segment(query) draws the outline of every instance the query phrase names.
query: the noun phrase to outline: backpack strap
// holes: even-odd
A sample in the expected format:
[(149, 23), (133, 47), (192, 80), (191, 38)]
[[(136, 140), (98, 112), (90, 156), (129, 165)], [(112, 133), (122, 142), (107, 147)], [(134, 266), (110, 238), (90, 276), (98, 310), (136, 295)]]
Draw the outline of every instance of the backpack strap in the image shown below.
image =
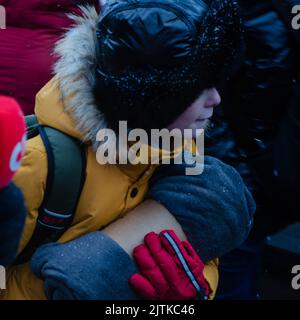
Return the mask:
[(52, 242), (56, 242), (69, 227), (73, 219), (83, 186), (85, 180), (86, 160), (85, 150), (82, 144), (77, 140), (53, 128), (39, 125), (38, 130), (47, 152), (48, 162), (48, 173), (44, 199), (40, 208), (35, 230), (31, 239), (25, 248), (17, 258), (16, 264), (21, 264), (27, 262), (31, 257), (36, 249), (41, 245)]
[(28, 140), (35, 137), (35, 136), (39, 135), (39, 124), (36, 115), (32, 114), (34, 115), (29, 115), (25, 116), (26, 127), (26, 131), (27, 139)]

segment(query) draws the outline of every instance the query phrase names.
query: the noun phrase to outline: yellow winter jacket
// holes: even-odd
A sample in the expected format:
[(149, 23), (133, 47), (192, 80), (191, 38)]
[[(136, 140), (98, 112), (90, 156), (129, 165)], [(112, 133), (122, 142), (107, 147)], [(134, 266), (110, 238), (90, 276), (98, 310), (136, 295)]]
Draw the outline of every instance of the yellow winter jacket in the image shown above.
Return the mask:
[[(148, 182), (155, 169), (155, 165), (101, 165), (96, 161), (95, 146), (95, 134), (101, 127), (105, 126), (105, 121), (101, 118), (101, 114), (93, 104), (90, 79), (91, 79), (94, 61), (92, 55), (75, 49), (74, 45), (80, 43), (82, 47), (90, 47), (94, 37), (94, 29), (97, 19), (94, 9), (88, 9), (84, 18), (78, 18), (77, 32), (70, 31), (58, 45), (57, 52), (61, 57), (55, 71), (55, 77), (37, 94), (35, 110), (39, 123), (58, 129), (73, 137), (86, 141), (86, 153), (87, 157), (86, 178), (72, 225), (59, 240), (59, 242), (69, 241), (87, 233), (98, 230), (124, 215), (142, 202), (148, 187)], [(21, 168), (15, 177), (15, 182), (22, 191), (24, 195), (28, 213), (19, 251), (23, 249), (31, 238), (36, 225), (38, 210), (42, 204), (47, 178), (47, 156), (45, 148), (39, 135), (27, 142), (26, 149)], [(35, 277), (27, 264), (11, 267), (7, 273), (7, 290), (0, 291), (0, 299), (46, 299), (43, 287), (43, 281)], [(215, 295), (218, 279), (217, 263), (211, 262), (205, 266), (204, 274), (212, 290), (211, 298)], [(69, 67), (76, 61), (76, 70)], [(134, 188), (138, 188), (138, 193), (130, 193)]]

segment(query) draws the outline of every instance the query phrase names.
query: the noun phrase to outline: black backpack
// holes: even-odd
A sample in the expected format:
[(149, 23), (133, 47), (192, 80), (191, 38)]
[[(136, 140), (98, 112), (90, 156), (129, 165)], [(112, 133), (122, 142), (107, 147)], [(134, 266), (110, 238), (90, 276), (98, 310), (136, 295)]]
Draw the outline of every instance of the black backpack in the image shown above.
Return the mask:
[(15, 264), (21, 264), (28, 261), (39, 246), (52, 242), (56, 242), (69, 227), (73, 219), (85, 180), (86, 162), (86, 154), (84, 146), (80, 141), (56, 129), (46, 126), (39, 125), (35, 115), (26, 116), (27, 134), (27, 139), (31, 139), (39, 135), (44, 143), (46, 149), (48, 162), (48, 173), (44, 199), (39, 211), (35, 229), (31, 239), (27, 245), (17, 258)]

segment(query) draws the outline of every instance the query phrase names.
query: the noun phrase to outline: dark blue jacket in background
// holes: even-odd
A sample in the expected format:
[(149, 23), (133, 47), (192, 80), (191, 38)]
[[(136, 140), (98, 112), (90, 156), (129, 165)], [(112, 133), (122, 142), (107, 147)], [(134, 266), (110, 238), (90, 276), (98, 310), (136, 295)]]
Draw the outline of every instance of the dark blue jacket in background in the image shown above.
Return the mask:
[[(299, 141), (299, 129), (293, 125), (294, 131), (288, 117), (299, 114), (300, 105), (293, 102), (297, 79), (300, 75), (300, 32), (292, 29), (292, 6), (300, 4), (300, 0), (239, 0), (245, 27), (245, 57), (240, 67), (228, 83), (222, 94), (223, 100), (222, 105), (216, 109), (211, 129), (207, 132), (206, 147), (206, 154), (216, 157), (236, 168), (243, 178), (256, 200), (258, 209), (254, 228), (257, 234), (264, 236), (277, 231), (294, 220), (294, 213), (300, 212), (300, 202), (290, 205), (291, 197), (291, 188), (287, 188), (289, 185), (300, 191), (299, 185), (289, 183), (300, 179), (299, 164), (295, 163), (295, 155), (299, 160), (300, 145), (293, 141)], [(284, 131), (282, 127), (290, 129)], [(285, 149), (285, 145), (291, 146)], [(279, 165), (281, 170), (277, 170)]]
[(23, 195), (19, 189), (12, 183), (5, 188), (0, 190), (0, 265), (5, 266), (5, 267), (11, 264), (14, 260), (16, 256), (18, 248), (22, 230), (23, 230), (26, 212), (24, 205)]

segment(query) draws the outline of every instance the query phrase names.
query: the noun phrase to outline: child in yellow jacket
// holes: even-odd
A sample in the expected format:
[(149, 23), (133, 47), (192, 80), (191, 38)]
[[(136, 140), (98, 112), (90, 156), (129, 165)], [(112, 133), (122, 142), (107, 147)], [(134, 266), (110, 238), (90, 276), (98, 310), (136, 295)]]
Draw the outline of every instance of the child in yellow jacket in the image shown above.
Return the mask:
[[(99, 165), (96, 156), (96, 151), (99, 147), (96, 134), (101, 130), (109, 129), (116, 130), (120, 121), (126, 120), (130, 129), (140, 128), (148, 132), (153, 128), (191, 129), (194, 135), (196, 130), (205, 127), (207, 120), (212, 115), (213, 107), (220, 103), (220, 97), (215, 87), (224, 67), (234, 56), (240, 40), (240, 22), (235, 1), (216, 2), (211, 6), (193, 0), (176, 4), (171, 1), (140, 1), (139, 3), (120, 0), (108, 3), (99, 17), (93, 8), (83, 8), (84, 16), (75, 18), (77, 24), (57, 45), (56, 52), (60, 57), (55, 69), (55, 77), (37, 94), (35, 112), (40, 125), (54, 128), (84, 143), (86, 160), (86, 177), (71, 226), (62, 235), (58, 241), (64, 243), (90, 232), (96, 231), (123, 217), (142, 202), (148, 189), (148, 182), (157, 167), (157, 164), (133, 164)], [(40, 135), (28, 141), (21, 168), (15, 178), (15, 183), (22, 189), (26, 202), (28, 213), (19, 251), (23, 251), (35, 232), (40, 208), (43, 204), (48, 175), (48, 164), (45, 146)], [(27, 263), (11, 267), (8, 271), (7, 291), (2, 293), (3, 299), (46, 299), (42, 282), (33, 275)], [(216, 272), (206, 272), (206, 280), (211, 286), (212, 298), (216, 289)], [(207, 269), (211, 268), (212, 264), (207, 264)]]

